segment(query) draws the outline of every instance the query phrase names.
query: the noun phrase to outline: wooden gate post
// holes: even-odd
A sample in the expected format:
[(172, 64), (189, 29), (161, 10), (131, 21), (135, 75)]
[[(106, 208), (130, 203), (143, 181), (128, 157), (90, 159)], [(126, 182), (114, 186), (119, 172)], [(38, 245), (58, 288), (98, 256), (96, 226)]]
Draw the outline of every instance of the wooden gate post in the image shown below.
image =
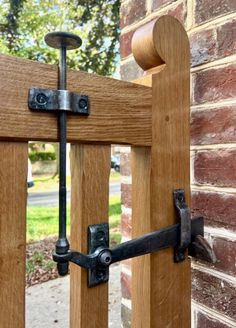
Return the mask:
[[(169, 16), (165, 16), (149, 23), (135, 32), (132, 43), (133, 53), (138, 64), (146, 71), (146, 76), (135, 82), (145, 85), (152, 86), (152, 147), (147, 149), (133, 147), (132, 152), (132, 168), (133, 182), (132, 187), (133, 209), (132, 224), (134, 237), (163, 228), (176, 222), (173, 199), (173, 189), (183, 188), (186, 193), (187, 203), (190, 207), (190, 155), (189, 132), (189, 86), (190, 80), (189, 61), (189, 48), (188, 37), (182, 26), (176, 19)], [(167, 249), (157, 253), (133, 260), (132, 275), (132, 327), (139, 328), (189, 328), (191, 324), (191, 293), (190, 260), (179, 263), (173, 263), (173, 249)]]

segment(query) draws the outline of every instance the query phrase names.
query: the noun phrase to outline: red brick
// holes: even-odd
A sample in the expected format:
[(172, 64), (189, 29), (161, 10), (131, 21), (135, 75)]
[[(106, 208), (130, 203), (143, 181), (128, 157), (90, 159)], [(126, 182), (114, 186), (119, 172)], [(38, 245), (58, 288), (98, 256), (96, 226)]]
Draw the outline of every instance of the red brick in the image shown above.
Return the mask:
[(178, 0), (153, 0), (152, 3), (152, 8), (153, 12), (155, 10), (161, 9), (159, 8), (162, 7), (165, 5), (176, 2)]
[(132, 185), (130, 184), (126, 184), (122, 183), (121, 186), (121, 203), (127, 207), (130, 207), (131, 209), (132, 205), (131, 195)]
[(121, 75), (121, 79), (123, 80), (130, 81), (134, 80), (143, 75), (144, 72), (143, 71), (134, 60), (133, 60), (121, 65), (121, 70), (120, 68)]
[(131, 275), (128, 274), (122, 271), (121, 274), (121, 285), (122, 297), (126, 298), (127, 299), (131, 299)]
[(197, 24), (200, 24), (213, 19), (220, 16), (230, 13), (236, 10), (236, 1), (234, 0), (223, 0), (225, 1), (219, 0), (199, 0), (195, 1), (195, 20)]
[(122, 263), (123, 268), (124, 266), (128, 269), (131, 269), (132, 261), (132, 259), (126, 259), (128, 260), (123, 260)]
[(236, 53), (236, 20), (232, 20), (232, 21), (226, 23), (222, 26), (217, 29), (218, 53), (218, 57), (225, 57)]
[(235, 286), (230, 283), (226, 281), (202, 272), (197, 270), (193, 270), (192, 275), (192, 296), (194, 300), (214, 310), (218, 311), (232, 319), (236, 319), (236, 291)]
[(216, 69), (210, 69), (193, 74), (195, 82), (194, 89), (194, 96), (195, 104), (199, 104), (207, 102), (212, 102), (220, 100), (229, 99), (236, 97), (236, 65), (229, 65), (227, 66)]
[(215, 268), (219, 270), (223, 271), (234, 276), (236, 276), (236, 242), (227, 239), (221, 238), (214, 238), (213, 241), (213, 248), (215, 252), (217, 259), (219, 262), (214, 265)]
[(121, 5), (120, 14), (120, 24), (121, 28), (125, 28), (124, 27), (132, 24), (137, 21), (139, 21), (144, 17), (145, 17), (147, 11), (146, 6), (146, 0), (129, 0)]
[(132, 219), (130, 214), (126, 214), (122, 213), (121, 218), (121, 228), (122, 236), (129, 238), (131, 238), (132, 230)]
[(193, 67), (213, 61), (216, 56), (216, 39), (215, 34), (213, 29), (208, 29), (210, 30), (204, 30), (199, 32), (193, 33), (190, 36), (191, 61), (192, 68)]
[(225, 187), (236, 187), (236, 150), (219, 150), (217, 151), (201, 151), (196, 153), (194, 161), (194, 174), (195, 182), (199, 184), (208, 184)]
[(197, 317), (197, 321), (196, 328), (229, 328), (233, 326), (229, 326), (217, 320), (218, 319), (211, 318), (204, 314), (200, 312), (198, 312)]
[(134, 32), (135, 31), (131, 31), (125, 34), (121, 35), (120, 40), (120, 52), (121, 58), (124, 58), (128, 56), (132, 53), (131, 44), (132, 39)]
[(236, 195), (232, 194), (224, 194), (201, 192), (192, 192), (191, 207), (193, 217), (194, 216), (203, 216), (205, 220), (205, 224), (215, 227), (224, 227), (224, 228), (236, 230)]
[(167, 13), (167, 14), (172, 16), (176, 18), (184, 25), (187, 15), (187, 12), (185, 2), (181, 2), (180, 4), (175, 7), (168, 10)]
[(131, 156), (130, 152), (128, 153), (122, 153), (121, 156), (121, 167), (120, 172), (121, 170), (121, 175), (126, 176), (130, 176), (131, 174)]
[(224, 107), (212, 110), (196, 111), (192, 112), (191, 117), (191, 144), (196, 145), (227, 143), (232, 143), (236, 142), (236, 106), (232, 106), (230, 107)]

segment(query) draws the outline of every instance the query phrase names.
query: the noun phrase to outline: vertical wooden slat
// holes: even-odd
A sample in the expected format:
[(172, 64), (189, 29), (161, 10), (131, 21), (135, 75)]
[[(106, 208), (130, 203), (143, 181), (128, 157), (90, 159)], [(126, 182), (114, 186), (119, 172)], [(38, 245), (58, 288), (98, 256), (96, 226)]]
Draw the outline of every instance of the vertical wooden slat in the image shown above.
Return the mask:
[[(141, 147), (139, 148), (133, 147), (132, 150), (132, 225), (132, 238), (135, 238), (151, 231), (150, 212), (150, 184), (151, 162), (151, 149), (146, 147), (146, 148)], [(151, 304), (150, 300), (151, 294), (151, 289), (150, 280), (151, 276), (150, 255), (145, 255), (145, 256), (134, 258), (132, 261), (132, 327), (141, 327), (146, 328), (150, 327), (150, 308)]]
[(0, 326), (3, 328), (25, 328), (25, 255), (26, 233), (26, 209), (27, 187), (27, 166), (28, 144), (24, 143), (0, 142), (0, 188), (1, 192), (0, 203)]
[[(87, 230), (89, 225), (108, 222), (109, 183), (110, 165), (110, 146), (76, 145), (72, 145), (71, 150), (71, 179), (72, 183), (71, 188), (72, 193), (71, 218), (71, 248), (87, 254)], [(103, 284), (93, 288), (87, 288), (87, 271), (73, 264), (70, 265), (71, 272), (70, 301), (71, 299), (70, 310), (70, 328), (108, 328), (108, 284)]]
[[(148, 70), (151, 76), (142, 78), (137, 82), (145, 84), (152, 82), (152, 99), (153, 103), (152, 118), (152, 143), (149, 167), (144, 166), (146, 156), (144, 150), (139, 151), (133, 150), (134, 172), (136, 166), (139, 161), (138, 172), (134, 173), (133, 186), (133, 215), (132, 226), (135, 234), (140, 234), (146, 230), (154, 231), (172, 224), (176, 223), (176, 216), (173, 201), (173, 190), (179, 188), (185, 188), (187, 202), (190, 207), (190, 159), (189, 126), (189, 46), (186, 33), (178, 21), (168, 16), (164, 16), (137, 31), (134, 37), (133, 45), (134, 56), (142, 68)], [(176, 264), (173, 260), (173, 249), (167, 249), (151, 255), (149, 260), (138, 260), (140, 265), (134, 262), (133, 267), (133, 283), (134, 299), (132, 299), (132, 322), (134, 328), (189, 328), (191, 324), (191, 294), (190, 263), (188, 259), (181, 263)], [(148, 206), (142, 199), (142, 195), (145, 189), (150, 198), (150, 216)], [(141, 278), (146, 280), (140, 282)]]

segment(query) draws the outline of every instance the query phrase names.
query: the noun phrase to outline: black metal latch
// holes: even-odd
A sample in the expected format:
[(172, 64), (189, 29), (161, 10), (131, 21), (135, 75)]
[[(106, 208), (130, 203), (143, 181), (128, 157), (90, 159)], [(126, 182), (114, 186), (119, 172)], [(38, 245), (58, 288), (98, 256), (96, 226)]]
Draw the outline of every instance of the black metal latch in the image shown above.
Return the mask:
[(174, 247), (174, 262), (180, 262), (184, 260), (187, 248), (188, 250), (188, 255), (193, 256), (206, 261), (214, 263), (217, 261), (214, 253), (210, 246), (204, 238), (204, 225), (203, 218), (199, 217), (191, 219), (190, 215), (190, 211), (185, 202), (185, 197), (184, 190), (179, 189), (174, 191), (174, 202), (180, 223), (168, 227), (157, 231), (146, 234), (141, 237), (123, 243), (113, 248), (109, 249), (109, 229), (108, 224), (101, 224), (89, 226), (88, 230), (89, 250), (89, 254), (87, 255), (71, 250), (65, 255), (54, 253), (53, 257), (56, 262), (63, 263), (70, 261), (84, 268), (88, 269), (88, 286), (92, 287), (108, 281), (109, 277), (109, 266), (113, 263), (127, 259), (159, 251), (166, 248)]

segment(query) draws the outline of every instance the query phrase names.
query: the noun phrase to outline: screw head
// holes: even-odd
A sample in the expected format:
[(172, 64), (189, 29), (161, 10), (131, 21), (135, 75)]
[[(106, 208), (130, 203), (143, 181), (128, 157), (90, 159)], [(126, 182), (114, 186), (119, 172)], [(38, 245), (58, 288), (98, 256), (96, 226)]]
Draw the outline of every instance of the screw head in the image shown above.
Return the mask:
[(85, 110), (88, 108), (88, 103), (87, 99), (83, 98), (80, 99), (78, 104), (80, 109)]
[(72, 33), (66, 32), (56, 31), (58, 32), (53, 32), (46, 34), (45, 39), (46, 44), (53, 48), (60, 49), (63, 47), (69, 50), (75, 49), (80, 47), (82, 43), (82, 41), (80, 37)]
[(36, 102), (40, 105), (42, 106), (47, 104), (48, 100), (48, 98), (44, 93), (41, 93), (37, 94), (36, 98)]

